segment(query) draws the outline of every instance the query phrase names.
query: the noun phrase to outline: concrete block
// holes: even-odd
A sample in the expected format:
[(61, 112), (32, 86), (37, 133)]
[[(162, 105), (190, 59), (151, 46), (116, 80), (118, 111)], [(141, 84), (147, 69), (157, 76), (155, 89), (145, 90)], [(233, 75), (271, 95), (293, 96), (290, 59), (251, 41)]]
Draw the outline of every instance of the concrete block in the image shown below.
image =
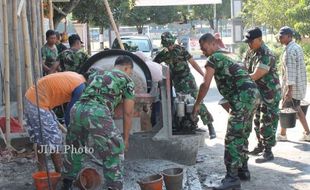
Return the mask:
[(195, 165), (196, 161), (198, 150), (201, 140), (202, 134), (188, 135), (182, 135), (174, 136), (167, 140), (156, 140), (152, 137), (156, 134), (148, 131), (144, 133), (136, 133), (130, 136), (130, 143), (129, 150), (126, 154), (126, 159), (132, 160), (135, 159), (160, 159), (169, 160), (178, 163), (186, 165)]
[[(130, 134), (136, 133), (137, 132), (141, 132), (141, 121), (140, 117), (136, 117), (132, 118), (132, 128), (130, 132)], [(115, 119), (114, 121), (116, 126), (117, 126), (120, 132), (123, 133), (123, 119)]]

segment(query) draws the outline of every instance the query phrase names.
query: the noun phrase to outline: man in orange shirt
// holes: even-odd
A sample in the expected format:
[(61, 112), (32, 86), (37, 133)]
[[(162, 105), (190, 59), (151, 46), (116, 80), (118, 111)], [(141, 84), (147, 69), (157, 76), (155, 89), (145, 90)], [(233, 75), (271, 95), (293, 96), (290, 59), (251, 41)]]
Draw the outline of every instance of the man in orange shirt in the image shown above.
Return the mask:
[(85, 78), (80, 74), (73, 72), (61, 72), (48, 75), (40, 79), (37, 84), (37, 93), (35, 86), (30, 87), (25, 94), (25, 110), (26, 127), (30, 137), (30, 140), (38, 145), (37, 153), (38, 157), (38, 167), (40, 171), (44, 171), (45, 167), (44, 153), (51, 153), (51, 157), (55, 167), (55, 172), (61, 172), (62, 164), (60, 152), (60, 147), (62, 144), (62, 133), (58, 126), (59, 125), (55, 113), (51, 110), (54, 108), (65, 103), (69, 102), (65, 111), (65, 124), (68, 126), (70, 119), (70, 110), (73, 105), (79, 98), (85, 86)]

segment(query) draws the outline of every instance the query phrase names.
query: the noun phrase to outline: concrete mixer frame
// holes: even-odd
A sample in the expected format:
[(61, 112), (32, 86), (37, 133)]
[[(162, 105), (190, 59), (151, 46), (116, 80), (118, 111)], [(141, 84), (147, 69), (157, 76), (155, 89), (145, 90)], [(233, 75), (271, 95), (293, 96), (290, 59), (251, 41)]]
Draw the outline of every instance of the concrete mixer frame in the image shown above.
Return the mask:
[(163, 78), (160, 87), (161, 85), (161, 97), (162, 111), (162, 115), (163, 125), (159, 132), (152, 138), (155, 140), (166, 140), (171, 138), (172, 136), (172, 116), (171, 97), (171, 89), (170, 74), (169, 67), (164, 65), (162, 65), (162, 74)]

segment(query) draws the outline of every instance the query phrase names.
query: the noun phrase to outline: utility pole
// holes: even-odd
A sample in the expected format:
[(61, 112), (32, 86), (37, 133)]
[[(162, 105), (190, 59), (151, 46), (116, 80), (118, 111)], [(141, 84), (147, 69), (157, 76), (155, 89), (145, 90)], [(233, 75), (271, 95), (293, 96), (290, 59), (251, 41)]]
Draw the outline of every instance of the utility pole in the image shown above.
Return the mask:
[(218, 32), (218, 28), (217, 17), (216, 5), (215, 3), (213, 9), (214, 7), (214, 32)]

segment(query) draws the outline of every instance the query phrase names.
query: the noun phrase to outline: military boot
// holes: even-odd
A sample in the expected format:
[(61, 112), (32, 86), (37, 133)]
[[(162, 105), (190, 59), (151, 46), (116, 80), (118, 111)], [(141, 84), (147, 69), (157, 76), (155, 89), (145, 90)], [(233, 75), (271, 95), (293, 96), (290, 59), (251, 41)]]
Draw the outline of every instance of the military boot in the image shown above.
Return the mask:
[(208, 123), (208, 127), (210, 139), (212, 139), (216, 138), (216, 133), (214, 128), (211, 122), (209, 125)]
[(244, 180), (246, 181), (251, 179), (250, 172), (248, 168), (248, 164), (246, 163), (244, 163), (242, 167), (238, 169), (238, 178), (239, 176), (240, 180)]
[(262, 158), (258, 158), (256, 159), (256, 163), (262, 163), (273, 160), (274, 158), (274, 156), (271, 150), (271, 147), (266, 147), (264, 151), (263, 156)]
[(227, 173), (225, 177), (221, 182), (221, 185), (217, 187), (214, 187), (213, 190), (241, 190), (241, 184), (240, 180), (238, 176), (238, 171), (237, 169), (232, 171), (227, 171)]
[(263, 152), (264, 148), (262, 142), (259, 142), (255, 148), (250, 152), (248, 153), (252, 155), (257, 155)]

